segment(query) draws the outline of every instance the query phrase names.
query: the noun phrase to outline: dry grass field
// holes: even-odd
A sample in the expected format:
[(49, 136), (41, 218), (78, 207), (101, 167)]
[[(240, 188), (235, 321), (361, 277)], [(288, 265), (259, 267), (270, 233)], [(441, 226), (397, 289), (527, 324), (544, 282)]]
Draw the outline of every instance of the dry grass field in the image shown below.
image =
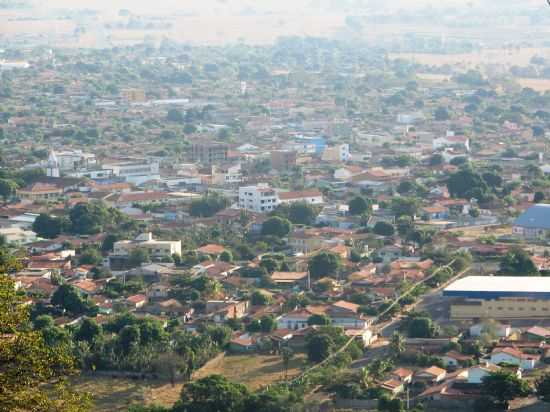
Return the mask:
[(169, 382), (157, 381), (143, 381), (118, 378), (82, 376), (72, 382), (72, 389), (81, 392), (87, 392), (93, 394), (94, 405), (93, 410), (99, 412), (110, 412), (127, 411), (129, 406), (133, 404), (158, 404), (166, 406), (170, 406), (178, 399), (183, 384), (176, 384), (173, 388)]
[(440, 74), (422, 73), (417, 73), (416, 76), (419, 80), (422, 80), (428, 82), (437, 82), (435, 83), (442, 82), (446, 82), (450, 80), (452, 76)]
[(436, 66), (449, 65), (463, 67), (473, 67), (492, 64), (507, 65), (519, 65), (517, 66), (527, 65), (532, 57), (536, 55), (548, 58), (550, 57), (550, 48), (524, 48), (520, 49), (489, 49), (478, 52), (458, 54), (441, 54), (419, 53), (391, 53), (390, 58), (400, 58), (414, 61), (421, 64), (432, 65)]
[(482, 237), (493, 236), (497, 237), (504, 236), (510, 236), (512, 233), (512, 229), (510, 225), (500, 225), (496, 226), (481, 226), (465, 227), (449, 229), (448, 232), (452, 233), (456, 233), (460, 234), (460, 238), (467, 240), (474, 240), (478, 239)]
[(540, 79), (522, 78), (517, 79), (517, 80), (520, 85), (525, 88), (530, 88), (537, 91), (542, 92), (550, 91), (550, 79)]
[(215, 46), (230, 43), (244, 42), (250, 44), (262, 45), (274, 43), (277, 38), (287, 36), (324, 37), (333, 35), (344, 26), (345, 15), (288, 15), (284, 14), (255, 16), (175, 16), (167, 18), (172, 27), (154, 30), (99, 29), (99, 27), (87, 27), (87, 32), (78, 39), (71, 36), (77, 26), (74, 22), (66, 20), (13, 20), (16, 16), (0, 13), (0, 36), (27, 35), (40, 36), (44, 39), (56, 40), (56, 47), (88, 47), (123, 46), (141, 43), (145, 40), (159, 42), (164, 38), (169, 38), (179, 42)]
[[(81, 392), (87, 392), (93, 394), (94, 405), (93, 410), (99, 412), (118, 412), (127, 411), (129, 406), (135, 404), (157, 404), (167, 406), (171, 406), (179, 397), (183, 383), (178, 383), (173, 387), (169, 382), (161, 380), (145, 381), (120, 378), (113, 378), (106, 376), (82, 376), (70, 382), (72, 389)], [(235, 382), (239, 382), (245, 384), (252, 390), (260, 388), (284, 378), (284, 370), (280, 356), (274, 355), (239, 355), (217, 356), (194, 374), (193, 378), (198, 379), (214, 374), (220, 374)], [(290, 363), (288, 373), (289, 377), (297, 376), (301, 371), (305, 361), (305, 356), (297, 353)]]
[[(199, 379), (206, 376), (214, 374), (220, 374), (233, 381), (245, 384), (250, 388), (254, 390), (280, 380), (284, 378), (284, 371), (281, 357), (276, 355), (229, 355), (222, 358), (213, 359), (202, 368), (195, 373), (194, 379)], [(288, 374), (289, 377), (297, 376), (300, 372), (305, 360), (304, 354), (296, 354), (294, 358), (290, 362)]]

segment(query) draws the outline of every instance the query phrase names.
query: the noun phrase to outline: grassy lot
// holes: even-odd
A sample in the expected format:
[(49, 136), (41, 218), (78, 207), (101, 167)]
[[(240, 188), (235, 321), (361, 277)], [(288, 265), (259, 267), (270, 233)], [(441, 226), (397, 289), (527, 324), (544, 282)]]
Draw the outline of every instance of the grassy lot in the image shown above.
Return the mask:
[(463, 238), (466, 240), (472, 240), (480, 238), (480, 237), (493, 236), (497, 237), (502, 236), (510, 236), (512, 233), (512, 229), (510, 225), (500, 225), (496, 226), (482, 226), (464, 227), (449, 229), (448, 232), (455, 233), (459, 233), (461, 238)]
[(166, 406), (170, 406), (178, 399), (181, 390), (182, 384), (176, 384), (173, 388), (169, 382), (161, 381), (144, 381), (118, 378), (82, 376), (72, 382), (72, 388), (79, 392), (88, 392), (93, 394), (94, 404), (93, 411), (104, 412), (127, 411), (129, 406), (133, 404), (158, 404)]
[[(213, 374), (221, 374), (233, 381), (246, 384), (249, 388), (254, 390), (284, 378), (284, 370), (280, 355), (259, 355), (251, 354), (249, 355), (228, 355), (222, 358), (217, 358), (211, 361), (195, 373), (194, 378), (198, 379)], [(289, 364), (288, 377), (296, 376), (300, 373), (301, 369), (305, 362), (305, 356), (302, 354), (296, 354)]]
[[(129, 406), (133, 404), (155, 404), (170, 406), (178, 399), (183, 385), (178, 382), (173, 388), (169, 382), (160, 380), (147, 381), (99, 376), (80, 376), (71, 382), (72, 389), (78, 392), (87, 392), (93, 394), (94, 404), (93, 411), (104, 412), (126, 412)], [(212, 360), (194, 374), (194, 380), (213, 374), (221, 374), (233, 381), (243, 383), (253, 390), (282, 379), (285, 375), (281, 359), (278, 355), (236, 355), (220, 356)], [(288, 373), (289, 377), (297, 376), (305, 363), (305, 356), (297, 353), (290, 363)]]

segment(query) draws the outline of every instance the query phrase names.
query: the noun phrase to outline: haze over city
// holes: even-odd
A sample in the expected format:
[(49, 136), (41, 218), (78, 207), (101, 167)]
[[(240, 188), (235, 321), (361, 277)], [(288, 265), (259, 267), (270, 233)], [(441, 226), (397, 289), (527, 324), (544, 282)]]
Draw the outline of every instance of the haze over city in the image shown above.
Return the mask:
[(550, 52), (550, 6), (546, 0), (513, 1), (249, 0), (0, 0), (0, 412), (114, 412), (322, 412), (548, 411), (550, 407)]

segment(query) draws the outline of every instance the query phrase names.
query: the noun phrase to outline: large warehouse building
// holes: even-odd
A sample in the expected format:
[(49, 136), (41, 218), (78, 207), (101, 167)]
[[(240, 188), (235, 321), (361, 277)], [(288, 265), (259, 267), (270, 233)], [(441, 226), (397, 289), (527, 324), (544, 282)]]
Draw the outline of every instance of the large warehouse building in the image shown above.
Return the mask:
[(469, 276), (458, 280), (443, 290), (443, 296), (462, 298), (451, 304), (451, 319), (459, 319), (489, 318), (498, 319), (515, 319), (550, 318), (550, 277), (525, 277), (503, 276)]

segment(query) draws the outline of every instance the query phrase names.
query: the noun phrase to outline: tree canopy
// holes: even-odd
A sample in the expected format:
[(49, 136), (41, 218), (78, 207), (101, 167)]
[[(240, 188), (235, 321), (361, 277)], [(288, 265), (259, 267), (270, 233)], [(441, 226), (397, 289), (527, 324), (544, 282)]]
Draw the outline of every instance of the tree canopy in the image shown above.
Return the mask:
[(292, 226), (289, 220), (287, 219), (275, 216), (266, 220), (262, 225), (262, 235), (267, 236), (285, 237), (291, 230)]
[(308, 265), (311, 277), (316, 278), (320, 278), (326, 276), (335, 276), (338, 272), (341, 264), (340, 257), (335, 254), (327, 252), (321, 252), (310, 258)]
[(220, 375), (211, 375), (188, 384), (183, 387), (179, 401), (174, 405), (173, 412), (242, 412), (249, 393), (245, 385), (230, 382), (224, 377)]
[(499, 274), (503, 275), (524, 276), (534, 276), (539, 275), (539, 272), (528, 253), (522, 249), (514, 249), (506, 254), (501, 260), (500, 265)]
[(352, 199), (351, 199), (348, 205), (349, 209), (349, 213), (352, 215), (360, 215), (369, 211), (370, 211), (370, 207), (371, 207), (369, 203), (364, 197), (358, 196)]
[[(28, 328), (29, 318), (28, 308), (24, 303), (21, 296), (17, 294), (13, 281), (5, 275), (0, 275), (0, 337), (0, 362), (2, 370), (0, 377), (0, 411), (15, 411), (19, 410), (75, 412), (89, 410), (91, 405), (87, 394), (70, 392), (64, 383), (63, 379), (74, 373), (75, 362), (68, 348), (64, 346), (58, 346), (54, 347), (47, 345), (41, 333)], [(51, 387), (44, 385), (53, 381), (57, 383)]]

